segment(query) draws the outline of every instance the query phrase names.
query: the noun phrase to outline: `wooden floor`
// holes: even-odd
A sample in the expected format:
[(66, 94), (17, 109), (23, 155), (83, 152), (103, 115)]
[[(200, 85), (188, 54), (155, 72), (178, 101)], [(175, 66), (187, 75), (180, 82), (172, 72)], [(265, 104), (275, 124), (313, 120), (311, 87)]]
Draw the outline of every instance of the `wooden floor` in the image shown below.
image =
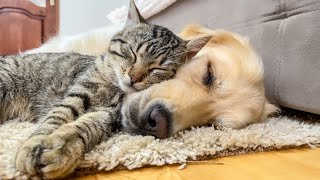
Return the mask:
[(301, 149), (293, 149), (278, 151), (274, 151), (228, 157), (211, 160), (211, 162), (215, 162), (224, 163), (221, 165), (215, 164), (210, 162), (197, 164), (188, 164), (184, 170), (178, 170), (179, 165), (175, 165), (169, 166), (144, 168), (131, 171), (118, 171), (110, 173), (103, 173), (79, 178), (76, 180), (104, 180), (108, 179), (113, 180), (121, 180), (132, 179), (147, 180), (162, 179), (166, 180), (171, 179), (177, 180), (182, 179), (200, 180), (213, 179), (227, 179), (244, 180), (251, 179), (258, 180), (263, 179), (278, 180), (284, 180), (288, 179), (293, 180), (320, 180), (320, 148), (310, 149), (305, 148)]

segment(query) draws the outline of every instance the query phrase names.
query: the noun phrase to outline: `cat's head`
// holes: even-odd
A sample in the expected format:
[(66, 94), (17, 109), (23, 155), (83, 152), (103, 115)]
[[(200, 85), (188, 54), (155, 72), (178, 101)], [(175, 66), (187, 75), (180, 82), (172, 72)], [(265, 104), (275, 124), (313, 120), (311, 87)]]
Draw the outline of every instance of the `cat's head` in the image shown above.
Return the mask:
[(211, 37), (204, 37), (188, 41), (183, 40), (166, 28), (161, 26), (148, 24), (140, 14), (132, 0), (131, 0), (129, 10), (127, 21), (124, 29), (116, 34), (115, 34), (110, 43), (109, 48), (110, 61), (113, 65), (120, 88), (126, 92), (132, 92), (141, 90), (146, 88), (153, 84), (172, 78), (175, 74), (177, 69), (193, 54), (194, 54), (202, 48)]

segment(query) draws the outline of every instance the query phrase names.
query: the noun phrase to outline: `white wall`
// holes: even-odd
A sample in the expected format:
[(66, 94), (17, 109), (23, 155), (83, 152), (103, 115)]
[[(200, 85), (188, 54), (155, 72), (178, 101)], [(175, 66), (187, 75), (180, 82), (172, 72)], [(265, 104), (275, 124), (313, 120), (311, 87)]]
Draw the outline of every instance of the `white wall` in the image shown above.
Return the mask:
[(128, 5), (129, 0), (60, 0), (60, 35), (73, 35), (104, 26), (109, 23), (109, 22), (106, 16), (112, 9), (119, 7), (123, 5)]

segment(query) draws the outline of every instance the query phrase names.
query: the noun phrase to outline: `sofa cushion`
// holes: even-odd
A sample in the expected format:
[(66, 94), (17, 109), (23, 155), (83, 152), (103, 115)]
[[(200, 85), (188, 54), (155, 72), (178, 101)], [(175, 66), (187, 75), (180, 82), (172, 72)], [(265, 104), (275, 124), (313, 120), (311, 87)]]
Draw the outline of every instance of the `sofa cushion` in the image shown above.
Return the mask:
[(253, 46), (262, 58), (265, 68), (265, 78), (266, 94), (271, 101), (282, 106), (313, 113), (320, 114), (320, 0), (280, 0), (276, 1), (272, 0), (244, 0), (240, 1), (228, 0), (181, 0), (176, 3), (161, 13), (151, 18), (151, 22), (165, 26), (178, 33), (184, 26), (190, 23), (197, 23), (212, 29), (224, 29), (232, 31), (248, 37)]

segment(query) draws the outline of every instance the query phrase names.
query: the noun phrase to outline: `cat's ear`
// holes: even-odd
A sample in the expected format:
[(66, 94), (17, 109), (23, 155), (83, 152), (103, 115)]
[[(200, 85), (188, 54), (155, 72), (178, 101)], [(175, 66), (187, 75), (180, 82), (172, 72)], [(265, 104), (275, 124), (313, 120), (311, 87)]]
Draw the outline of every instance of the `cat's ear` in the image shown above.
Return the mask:
[(125, 25), (126, 27), (129, 26), (135, 25), (139, 23), (143, 23), (147, 24), (147, 23), (143, 17), (141, 15), (134, 2), (134, 0), (130, 0), (130, 3), (128, 13), (126, 25)]
[(188, 54), (188, 58), (191, 58), (195, 56), (208, 42), (212, 37), (213, 36), (205, 36), (201, 37), (190, 40), (187, 41), (186, 47)]

